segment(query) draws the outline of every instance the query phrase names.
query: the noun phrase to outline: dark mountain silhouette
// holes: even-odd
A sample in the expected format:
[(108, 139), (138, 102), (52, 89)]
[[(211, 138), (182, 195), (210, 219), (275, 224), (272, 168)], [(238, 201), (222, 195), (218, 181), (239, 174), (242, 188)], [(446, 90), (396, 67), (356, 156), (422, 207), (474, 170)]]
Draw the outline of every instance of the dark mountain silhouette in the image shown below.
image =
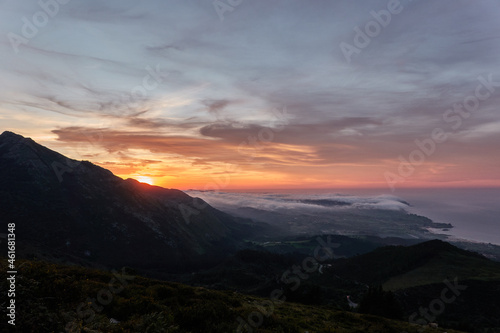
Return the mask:
[[(264, 297), (268, 296), (275, 289), (283, 290), (287, 301), (313, 305), (326, 305), (353, 311), (391, 318), (409, 320), (410, 316), (421, 308), (427, 308), (437, 302), (444, 290), (450, 286), (461, 286), (460, 293), (452, 303), (447, 303), (445, 311), (434, 317), (441, 327), (450, 327), (471, 332), (485, 332), (489, 329), (500, 327), (500, 306), (497, 301), (500, 297), (500, 263), (488, 259), (477, 253), (464, 250), (439, 240), (432, 240), (410, 246), (384, 246), (362, 255), (323, 262), (321, 268), (311, 273), (300, 269), (300, 264), (308, 255), (304, 253), (277, 254), (256, 250), (243, 250), (217, 267), (193, 274), (185, 275), (180, 281), (217, 289), (230, 288), (242, 293), (249, 293)], [(354, 310), (350, 309), (347, 297), (359, 306)]]
[(7, 223), (16, 222), (18, 252), (63, 261), (96, 263), (108, 266), (120, 266), (125, 265), (141, 268), (189, 269), (201, 263), (208, 265), (234, 250), (241, 235), (248, 237), (252, 227), (247, 224), (213, 208), (201, 200), (193, 198), (181, 191), (143, 184), (131, 179), (124, 180), (114, 175), (110, 171), (86, 161), (72, 160), (33, 141), (11, 132), (4, 132), (0, 137), (0, 206), (2, 227), (5, 231)]
[(335, 265), (335, 274), (345, 278), (359, 281), (367, 284), (382, 285), (387, 289), (396, 290), (421, 285), (440, 283), (446, 278), (458, 276), (462, 279), (474, 278), (486, 280), (495, 280), (500, 279), (500, 263), (492, 261), (477, 253), (461, 249), (442, 240), (433, 240), (407, 247), (401, 246), (391, 246), (381, 247), (369, 253), (346, 259), (339, 259)]
[[(23, 261), (23, 274), (19, 276), (27, 282), (20, 290), (17, 301), (24, 306), (17, 307), (16, 332), (151, 332), (191, 332), (195, 333), (246, 332), (336, 332), (351, 333), (370, 332), (399, 333), (403, 332), (416, 333), (423, 329), (406, 322), (342, 311), (328, 307), (314, 307), (291, 302), (272, 303), (269, 297), (261, 298), (232, 292), (212, 290), (141, 277), (127, 272), (127, 284), (123, 292), (113, 295), (113, 301), (105, 305), (98, 302), (92, 303), (84, 300), (103, 292), (109, 281), (115, 281), (116, 277), (112, 272), (74, 266), (58, 265), (37, 261)], [(258, 330), (248, 324), (249, 313), (262, 313), (273, 313), (264, 319)], [(0, 332), (11, 332), (15, 331), (3, 320), (0, 324)], [(425, 328), (426, 333), (443, 333), (442, 329)], [(0, 261), (0, 267), (4, 272), (8, 269), (5, 261)], [(7, 286), (8, 280), (2, 279), (0, 287)], [(453, 330), (447, 330), (448, 333), (460, 333)], [(39, 283), (27, 283), (36, 280)]]

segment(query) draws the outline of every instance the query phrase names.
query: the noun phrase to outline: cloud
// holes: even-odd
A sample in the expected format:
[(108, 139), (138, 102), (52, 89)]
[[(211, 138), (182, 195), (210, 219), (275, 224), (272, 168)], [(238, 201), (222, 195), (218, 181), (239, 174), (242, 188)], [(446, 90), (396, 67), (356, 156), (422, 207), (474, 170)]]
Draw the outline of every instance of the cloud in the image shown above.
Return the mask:
[(136, 117), (132, 117), (128, 120), (128, 124), (132, 127), (144, 128), (155, 129), (172, 126), (171, 122), (169, 122), (165, 120), (160, 118), (152, 119), (147, 119)]
[(51, 132), (59, 136), (57, 140), (67, 142), (81, 142), (88, 141), (86, 133), (99, 131), (103, 139), (96, 143), (101, 145), (111, 152), (116, 151), (125, 151), (131, 149), (145, 149), (153, 151), (158, 151), (179, 154), (190, 154), (191, 150), (202, 151), (207, 151), (209, 147), (212, 151), (214, 149), (222, 148), (223, 144), (218, 148), (215, 144), (207, 140), (189, 137), (160, 135), (157, 135), (146, 132), (131, 132), (111, 130), (106, 128), (100, 129), (77, 127), (69, 127), (54, 130)]
[(206, 106), (209, 113), (215, 115), (218, 119), (220, 116), (220, 112), (225, 109), (228, 105), (236, 102), (225, 99), (219, 99), (217, 100), (204, 100), (203, 99), (202, 104)]
[[(252, 172), (272, 171), (288, 179), (309, 179), (316, 184), (343, 179), (381, 182), (381, 175), (414, 149), (416, 139), (426, 139), (436, 126), (449, 130), (442, 116), (445, 111), (475, 91), (478, 76), (492, 74), (496, 83), (500, 79), (498, 55), (500, 51), (498, 2), (494, 0), (475, 2), (448, 0), (439, 1), (401, 1), (403, 12), (392, 16), (390, 23), (347, 63), (339, 47), (340, 42), (353, 43), (355, 25), (361, 28), (374, 17), (369, 13), (387, 8), (387, 0), (378, 0), (367, 3), (348, 1), (316, 1), (305, 4), (301, 1), (248, 1), (225, 14), (225, 20), (221, 22), (211, 2), (177, 2), (154, 0), (139, 4), (130, 0), (90, 1), (69, 2), (15, 54), (7, 38), (0, 42), (0, 116), (5, 127), (15, 131), (58, 138), (50, 144), (70, 147), (86, 140), (76, 129), (102, 129), (105, 139), (97, 147), (111, 154), (122, 152), (140, 160), (160, 160), (175, 155), (190, 161), (194, 166), (211, 168), (215, 164), (232, 163)], [(415, 179), (438, 181), (443, 180), (479, 179), (486, 168), (488, 180), (498, 178), (496, 146), (498, 115), (495, 108), (500, 99), (497, 93), (481, 105), (481, 110), (463, 122), (463, 126), (415, 173)], [(37, 3), (11, 2), (4, 2), (0, 14), (0, 32), (22, 34), (23, 17), (31, 18), (41, 8)], [(132, 91), (143, 84), (149, 68), (158, 68), (160, 84), (139, 98), (132, 98)], [(285, 126), (269, 111), (284, 106), (290, 111)], [(238, 147), (253, 140), (258, 144), (245, 147), (243, 155)], [(258, 140), (263, 132), (272, 134), (272, 140)], [(486, 161), (482, 167), (477, 165), (476, 160)]]
[(407, 203), (398, 197), (387, 195), (365, 197), (345, 195), (334, 193), (318, 195), (296, 194), (243, 193), (212, 191), (203, 191), (189, 190), (185, 192), (194, 197), (198, 197), (206, 201), (211, 205), (222, 210), (235, 210), (244, 207), (268, 211), (284, 210), (290, 212), (295, 210), (301, 212), (307, 212), (318, 211), (322, 212), (339, 210), (354, 209), (371, 209), (392, 210), (396, 211), (405, 210), (409, 207)]

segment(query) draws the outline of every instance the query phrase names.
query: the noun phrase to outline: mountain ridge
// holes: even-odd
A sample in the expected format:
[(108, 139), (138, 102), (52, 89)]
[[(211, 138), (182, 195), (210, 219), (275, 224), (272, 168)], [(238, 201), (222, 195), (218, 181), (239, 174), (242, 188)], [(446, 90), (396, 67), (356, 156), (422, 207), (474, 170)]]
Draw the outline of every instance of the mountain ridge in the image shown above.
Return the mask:
[[(108, 170), (87, 161), (76, 161), (36, 143), (30, 139), (8, 131), (0, 134), (0, 195), (3, 199), (0, 204), (0, 208), (4, 214), (3, 223), (15, 222), (20, 241), (26, 242), (27, 247), (36, 252), (41, 249), (50, 257), (67, 253), (66, 257), (75, 256), (85, 261), (106, 265), (125, 265), (137, 267), (168, 267), (174, 269), (186, 269), (191, 266), (225, 256), (225, 252), (237, 247), (240, 234), (245, 233), (252, 227), (208, 205), (200, 199), (193, 198), (181, 191), (144, 184), (132, 179), (123, 180)], [(186, 219), (184, 209), (199, 212)]]
[[(357, 280), (363, 283), (374, 285), (380, 285), (389, 290), (394, 290), (434, 283), (440, 283), (446, 278), (458, 276), (462, 279), (472, 278), (477, 279), (496, 280), (500, 279), (500, 263), (491, 260), (478, 253), (462, 249), (443, 241), (435, 239), (407, 247), (401, 246), (386, 246), (378, 248), (371, 252), (358, 256), (346, 259), (339, 259), (335, 266), (337, 274), (345, 278)], [(478, 272), (476, 267), (481, 267), (483, 272)]]

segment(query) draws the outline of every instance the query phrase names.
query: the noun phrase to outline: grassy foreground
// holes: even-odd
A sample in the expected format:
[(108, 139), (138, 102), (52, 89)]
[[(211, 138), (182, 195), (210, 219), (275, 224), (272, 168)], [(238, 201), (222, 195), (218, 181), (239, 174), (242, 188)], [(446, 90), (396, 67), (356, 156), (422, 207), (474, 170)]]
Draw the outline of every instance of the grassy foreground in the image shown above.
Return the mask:
[[(275, 301), (226, 291), (217, 291), (140, 277), (125, 269), (120, 271), (110, 272), (74, 266), (66, 266), (37, 261), (18, 261), (18, 271), (16, 285), (16, 326), (8, 325), (5, 320), (1, 323), (2, 332), (161, 332), (329, 332), (347, 333), (376, 332), (384, 333), (419, 332), (422, 327), (378, 317), (336, 310), (328, 307), (308, 306), (295, 303)], [(458, 331), (426, 328), (424, 332), (454, 332)], [(7, 284), (4, 278), (0, 285), (2, 290), (7, 290)], [(1, 269), (7, 271), (6, 260), (2, 260)]]

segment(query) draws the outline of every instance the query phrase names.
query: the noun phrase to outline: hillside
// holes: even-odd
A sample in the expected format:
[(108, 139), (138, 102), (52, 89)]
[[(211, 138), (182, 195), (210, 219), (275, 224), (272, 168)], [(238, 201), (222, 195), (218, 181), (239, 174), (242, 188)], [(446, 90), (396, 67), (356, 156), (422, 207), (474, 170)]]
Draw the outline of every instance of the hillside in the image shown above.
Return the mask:
[(345, 278), (356, 280), (368, 284), (382, 284), (386, 290), (394, 290), (416, 286), (442, 282), (446, 278), (458, 276), (462, 279), (475, 279), (489, 281), (500, 281), (500, 263), (492, 261), (476, 253), (460, 249), (448, 243), (438, 240), (434, 240), (407, 247), (399, 246), (382, 247), (364, 255), (337, 261), (335, 267), (336, 274)]
[(247, 224), (213, 208), (201, 200), (197, 200), (178, 190), (162, 188), (141, 183), (131, 179), (124, 180), (114, 175), (109, 171), (89, 162), (72, 160), (38, 144), (32, 140), (10, 132), (4, 132), (0, 137), (0, 206), (4, 231), (6, 223), (15, 222), (17, 231), (21, 236), (19, 242), (20, 255), (42, 257), (63, 262), (75, 262), (115, 267), (125, 265), (144, 268), (161, 267), (173, 270), (184, 270), (216, 262), (236, 248), (241, 237), (250, 235), (255, 225)]
[[(328, 332), (345, 333), (398, 333), (402, 332), (419, 333), (420, 327), (405, 322), (342, 311), (322, 306), (309, 306), (286, 302), (271, 302), (269, 297), (260, 298), (227, 291), (214, 291), (203, 288), (196, 288), (176, 283), (166, 282), (144, 278), (123, 270), (115, 274), (108, 272), (92, 269), (51, 264), (33, 261), (21, 261), (18, 277), (19, 290), (16, 301), (24, 306), (17, 308), (16, 332), (60, 332), (65, 329), (69, 332), (193, 332), (257, 332), (324, 333)], [(251, 313), (258, 322), (256, 327), (247, 329), (238, 318), (247, 319)], [(426, 332), (433, 333), (445, 331), (444, 330), (427, 328)], [(3, 279), (0, 285), (4, 290), (7, 282)], [(7, 268), (2, 260), (1, 268), (4, 272)], [(6, 323), (2, 322), (1, 327), (4, 332)], [(450, 333), (456, 333), (459, 331), (445, 330)], [(258, 315), (260, 310), (265, 315)]]
[[(500, 296), (500, 265), (477, 253), (465, 250), (439, 240), (426, 241), (393, 237), (324, 235), (290, 235), (273, 226), (231, 216), (181, 191), (143, 184), (131, 179), (124, 180), (89, 162), (72, 160), (29, 139), (5, 131), (0, 137), (0, 207), (3, 229), (9, 223), (15, 223), (17, 258), (36, 259), (25, 262), (18, 275), (19, 317), (24, 323), (20, 332), (34, 331), (36, 321), (43, 322), (43, 331), (58, 331), (65, 322), (75, 322), (79, 329), (110, 332), (156, 331), (179, 332), (232, 332), (238, 316), (246, 317), (255, 310), (255, 302), (261, 302), (277, 289), (288, 303), (272, 305), (276, 308), (255, 332), (415, 332), (416, 328), (400, 322), (352, 313), (346, 297), (363, 305), (358, 311), (404, 321), (423, 306), (428, 306), (441, 294), (445, 281), (453, 281), (466, 287), (458, 298), (434, 320), (441, 325), (470, 332), (500, 327), (498, 300)], [(127, 266), (137, 277), (104, 307), (91, 303), (103, 296), (112, 274), (92, 269), (55, 265), (62, 263), (107, 270)], [(318, 249), (318, 244), (327, 244), (335, 254), (320, 262), (310, 261), (313, 267), (303, 266)], [(380, 214), (397, 222), (399, 216), (373, 210), (362, 214)], [(98, 308), (100, 313), (86, 323), (83, 319)], [(177, 283), (146, 279), (138, 275), (166, 279)], [(94, 310), (77, 308), (89, 302)], [(121, 324), (108, 322), (113, 317)]]
[[(448, 243), (436, 239), (410, 246), (387, 246), (379, 247), (370, 252), (356, 256), (327, 261), (320, 274), (313, 274), (308, 281), (324, 288), (339, 287), (341, 283), (361, 286), (382, 285), (384, 289), (394, 291), (428, 284), (441, 283), (445, 279), (456, 276), (464, 280), (500, 281), (500, 263), (488, 259), (476, 253), (460, 249)], [(265, 246), (238, 252), (235, 256), (212, 268), (189, 276), (189, 281), (216, 286), (230, 286), (236, 289), (240, 288), (257, 293), (272, 281), (280, 278), (282, 273), (290, 266), (300, 261), (313, 251), (310, 247), (313, 243), (309, 238), (302, 241), (279, 242), (279, 244), (269, 243)], [(353, 245), (359, 249), (377, 246), (373, 243), (363, 242), (359, 240), (348, 240), (343, 236), (329, 236), (339, 246), (334, 255), (351, 253)], [(268, 249), (280, 252), (276, 253), (267, 253)], [(348, 249), (341, 249), (345, 243)]]
[[(311, 305), (330, 306), (340, 309), (349, 309), (346, 298), (348, 294), (353, 301), (358, 303), (366, 300), (370, 290), (376, 290), (377, 286), (383, 286), (384, 291), (373, 299), (371, 308), (376, 314), (381, 308), (385, 297), (394, 297), (394, 302), (387, 306), (398, 310), (399, 314), (388, 312), (387, 316), (396, 315), (397, 318), (408, 318), (421, 308), (425, 308), (441, 297), (444, 288), (449, 288), (449, 284), (463, 286), (459, 295), (434, 320), (444, 327), (451, 327), (473, 332), (500, 327), (500, 322), (497, 315), (500, 311), (497, 300), (500, 296), (500, 263), (489, 260), (476, 253), (463, 250), (442, 241), (434, 240), (406, 247), (402, 246), (386, 246), (363, 255), (324, 262), (322, 268), (310, 273), (297, 269), (300, 263), (308, 256), (304, 253), (286, 254), (269, 253), (261, 250), (244, 250), (217, 266), (205, 271), (183, 276), (171, 276), (170, 278), (196, 285), (220, 289), (228, 289), (244, 293), (250, 293), (264, 297), (274, 289), (278, 288), (283, 290), (288, 300)], [(300, 281), (298, 289), (293, 288), (299, 275), (303, 277)]]

